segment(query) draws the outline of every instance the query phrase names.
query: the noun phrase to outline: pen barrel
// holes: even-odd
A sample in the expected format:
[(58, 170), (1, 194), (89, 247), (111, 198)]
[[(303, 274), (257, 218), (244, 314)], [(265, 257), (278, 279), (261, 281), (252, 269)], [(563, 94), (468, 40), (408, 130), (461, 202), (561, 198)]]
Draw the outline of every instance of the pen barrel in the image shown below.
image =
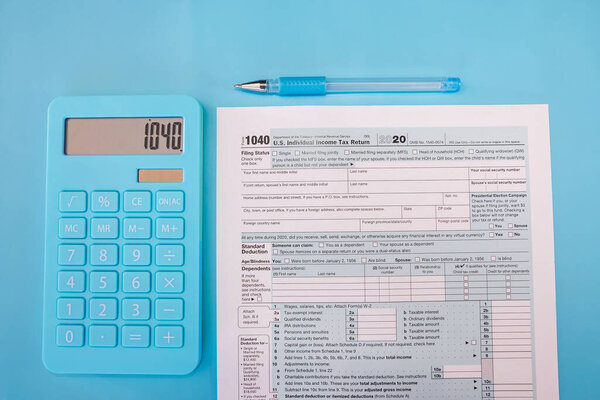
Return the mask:
[(277, 93), (281, 96), (291, 96), (314, 95), (326, 95), (326, 78), (323, 76), (315, 76), (313, 77), (281, 77), (278, 79), (268, 81), (267, 86), (268, 84), (267, 91), (270, 93)]
[(369, 93), (386, 92), (455, 92), (459, 90), (461, 82), (459, 78), (447, 77), (440, 77), (438, 78), (331, 78), (326, 80), (326, 93)]

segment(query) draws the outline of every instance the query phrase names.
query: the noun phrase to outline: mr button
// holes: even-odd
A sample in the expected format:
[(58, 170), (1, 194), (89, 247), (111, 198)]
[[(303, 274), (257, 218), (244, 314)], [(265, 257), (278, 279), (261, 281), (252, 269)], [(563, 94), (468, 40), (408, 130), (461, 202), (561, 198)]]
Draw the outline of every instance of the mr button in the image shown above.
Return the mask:
[(181, 191), (157, 191), (156, 196), (156, 211), (161, 212), (182, 212), (184, 208), (184, 193)]

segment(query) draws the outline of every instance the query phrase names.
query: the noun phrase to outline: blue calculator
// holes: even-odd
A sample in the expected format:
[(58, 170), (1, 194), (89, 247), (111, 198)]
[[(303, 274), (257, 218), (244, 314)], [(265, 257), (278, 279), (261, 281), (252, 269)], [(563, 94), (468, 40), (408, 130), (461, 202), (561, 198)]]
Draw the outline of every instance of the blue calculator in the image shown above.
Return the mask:
[(183, 96), (100, 96), (56, 98), (49, 106), (46, 199), (45, 277), (43, 333), (43, 360), (46, 367), (56, 373), (125, 374), (186, 374), (196, 369), (201, 353), (202, 180), (202, 161), (203, 123), (201, 106), (194, 98)]

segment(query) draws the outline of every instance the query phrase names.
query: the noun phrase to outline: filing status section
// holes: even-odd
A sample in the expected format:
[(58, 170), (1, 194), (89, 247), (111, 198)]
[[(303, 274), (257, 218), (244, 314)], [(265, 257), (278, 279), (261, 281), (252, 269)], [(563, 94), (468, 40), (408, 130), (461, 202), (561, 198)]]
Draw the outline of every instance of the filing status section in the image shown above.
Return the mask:
[(531, 246), (526, 127), (434, 128), (272, 129), (269, 135), (243, 136), (240, 149), (241, 181), (241, 249), (238, 320), (239, 398), (247, 400), (279, 398), (290, 399), (535, 399)]

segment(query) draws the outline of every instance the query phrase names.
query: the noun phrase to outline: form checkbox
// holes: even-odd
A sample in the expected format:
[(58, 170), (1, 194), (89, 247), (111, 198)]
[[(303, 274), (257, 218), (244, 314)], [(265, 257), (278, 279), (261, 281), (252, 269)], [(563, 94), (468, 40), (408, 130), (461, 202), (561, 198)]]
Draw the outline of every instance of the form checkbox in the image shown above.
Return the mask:
[(273, 151), (272, 154), (273, 156), (277, 156), (277, 151)]
[(366, 263), (367, 259), (366, 261), (366, 258), (362, 258), (361, 261), (362, 263)]
[(318, 246), (321, 248), (325, 247), (324, 246), (324, 243), (322, 242), (320, 242)]
[(378, 247), (378, 242), (374, 242), (372, 243), (373, 247)]
[(464, 281), (468, 281), (469, 277), (468, 279), (468, 276), (464, 276), (463, 279)]
[(464, 295), (464, 299), (467, 300), (469, 299), (469, 296), (468, 295)]
[(506, 286), (509, 287), (511, 286), (511, 281), (506, 281)]
[(469, 154), (474, 154), (474, 149), (469, 149)]
[(492, 223), (490, 223), (489, 226), (490, 229), (493, 229), (494, 228), (494, 224)]
[(472, 345), (476, 345), (477, 344), (477, 340), (472, 340), (471, 343)]
[(491, 261), (496, 261), (496, 256), (491, 256), (490, 259), (491, 257)]
[(509, 237), (513, 237), (513, 232), (509, 232), (508, 235)]
[(489, 235), (489, 237), (494, 237), (494, 233), (492, 232), (490, 232)]
[(415, 257), (415, 262), (420, 262), (420, 257)]
[(509, 223), (508, 226), (508, 228), (513, 228), (513, 224), (511, 223)]
[(344, 153), (345, 155), (349, 155), (349, 150), (345, 150)]
[(300, 155), (300, 151), (295, 151), (295, 155), (297, 156)]
[(506, 275), (505, 278), (506, 280), (510, 280), (511, 278), (511, 276), (510, 275)]
[(417, 150), (413, 149), (412, 152), (413, 155), (416, 155), (417, 154)]
[(464, 282), (463, 286), (466, 287), (470, 286), (469, 285), (469, 283), (468, 282)]
[(506, 291), (506, 293), (510, 293), (511, 292), (511, 288), (507, 288)]
[(284, 261), (285, 263), (289, 263), (290, 261), (290, 259), (289, 258), (285, 258)]
[(464, 289), (464, 293), (467, 294), (469, 293), (469, 289)]
[(506, 297), (507, 299), (511, 299), (511, 295), (509, 294), (507, 294)]
[(278, 254), (278, 249), (273, 249), (273, 254)]

